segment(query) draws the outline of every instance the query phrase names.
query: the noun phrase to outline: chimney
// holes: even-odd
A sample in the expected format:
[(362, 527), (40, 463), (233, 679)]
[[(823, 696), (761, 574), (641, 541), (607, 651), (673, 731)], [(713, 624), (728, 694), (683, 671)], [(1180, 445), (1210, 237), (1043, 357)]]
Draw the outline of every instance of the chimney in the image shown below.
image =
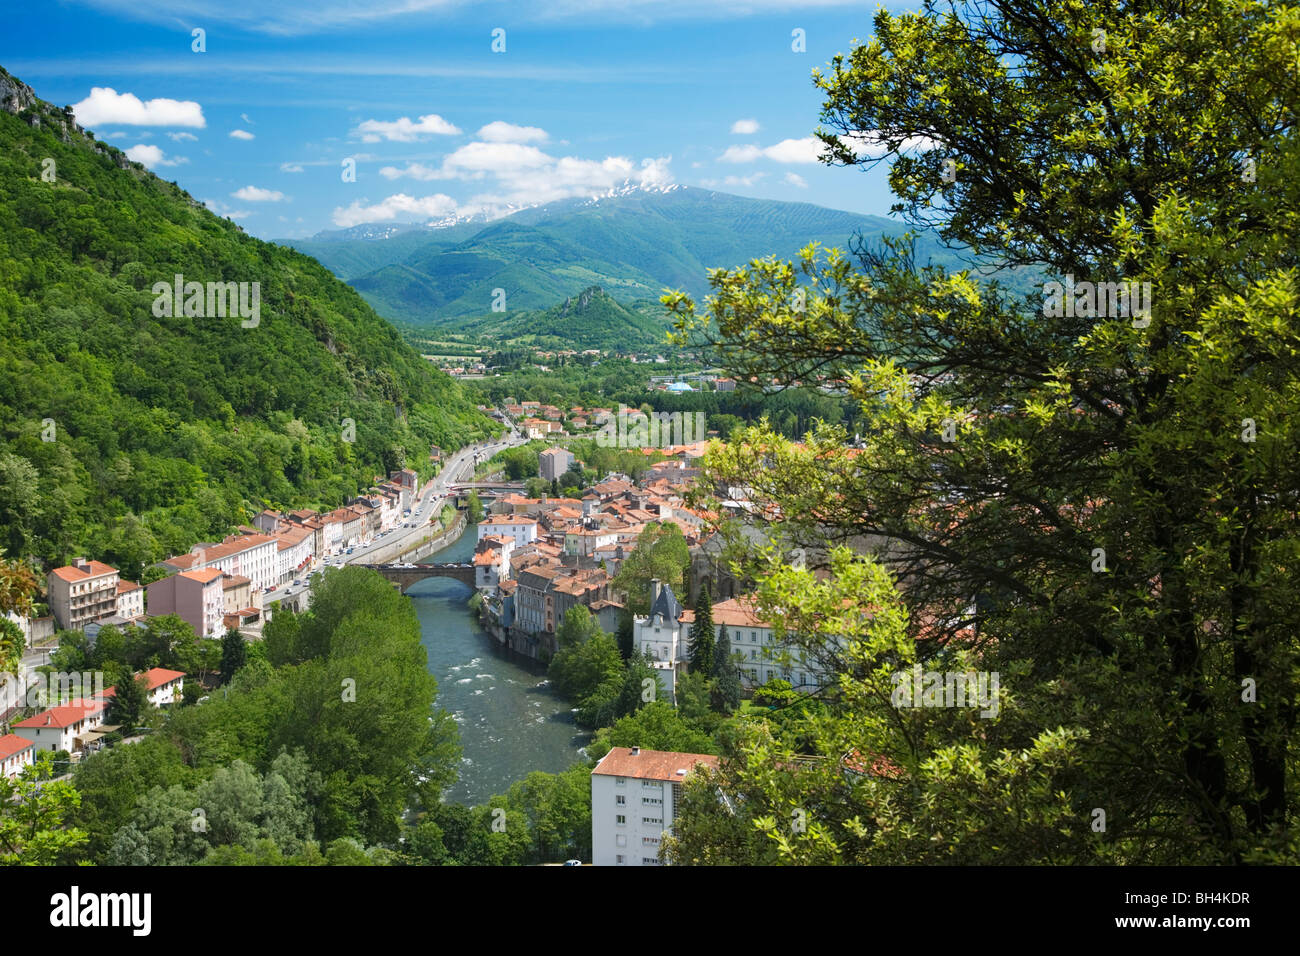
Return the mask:
[(652, 610), (659, 597), (661, 591), (662, 585), (659, 579), (652, 579), (651, 584), (651, 599), (650, 601)]
[(630, 748), (630, 753), (633, 757), (639, 755), (640, 751), (639, 746), (634, 746)]
[(89, 564), (84, 557), (79, 556), (74, 559), (73, 566), (77, 569), (84, 572), (89, 572), (90, 569)]

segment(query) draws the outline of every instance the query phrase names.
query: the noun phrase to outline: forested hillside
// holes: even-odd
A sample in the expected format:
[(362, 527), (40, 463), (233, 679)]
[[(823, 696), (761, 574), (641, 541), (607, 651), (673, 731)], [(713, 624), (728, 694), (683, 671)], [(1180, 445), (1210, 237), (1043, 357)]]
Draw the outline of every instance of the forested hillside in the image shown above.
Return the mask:
[[(455, 382), (431, 368), (350, 288), (301, 253), (251, 238), (182, 191), (76, 127), (69, 114), (34, 98), (30, 89), (0, 70), (0, 492), (0, 546), (9, 553), (58, 562), (85, 551), (136, 574), (141, 564), (225, 531), (266, 505), (332, 505), (396, 466), (424, 467), (430, 443), (453, 448), (493, 428)], [(186, 281), (260, 284), (260, 313), (255, 328), (239, 316), (155, 315), (155, 283), (172, 284), (177, 273)], [(344, 426), (347, 418), (355, 423), (355, 442)]]

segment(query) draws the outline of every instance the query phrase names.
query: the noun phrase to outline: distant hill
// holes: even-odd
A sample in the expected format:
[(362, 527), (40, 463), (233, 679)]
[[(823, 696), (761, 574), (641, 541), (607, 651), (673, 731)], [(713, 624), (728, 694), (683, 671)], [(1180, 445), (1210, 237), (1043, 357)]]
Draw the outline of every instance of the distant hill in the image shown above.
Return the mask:
[[(151, 561), (227, 532), (265, 505), (333, 505), (394, 467), (426, 465), (428, 446), (455, 447), (493, 428), (456, 381), (433, 369), (349, 287), (307, 255), (253, 238), (74, 123), (72, 113), (39, 100), (30, 88), (0, 69), (0, 546), (11, 556), (62, 562), (80, 553), (120, 565), (129, 576)], [(260, 288), (259, 322), (246, 327), (240, 315), (213, 316), (210, 297), (188, 314), (160, 309), (156, 284), (170, 288), (177, 273), (187, 282), (243, 284)]]
[[(771, 254), (790, 258), (811, 241), (845, 249), (854, 235), (873, 239), (905, 231), (903, 226), (890, 220), (799, 203), (752, 199), (682, 185), (634, 190), (595, 200), (564, 200), (524, 210), (489, 224), (459, 223), (447, 228), (407, 231), (388, 239), (342, 239), (330, 237), (285, 242), (314, 256), (357, 289), (382, 314), (396, 321), (420, 325), (460, 325), (463, 318), (483, 316), (490, 308), (494, 289), (505, 289), (508, 310), (541, 311), (596, 284), (618, 301), (656, 300), (667, 287), (703, 296), (710, 267), (734, 267)], [(958, 258), (929, 237), (917, 243), (918, 261), (957, 265)]]
[(493, 313), (458, 323), (460, 330), (506, 344), (528, 344), (548, 348), (598, 348), (614, 352), (663, 347), (668, 326), (667, 319), (618, 303), (598, 286), (592, 286), (546, 310)]

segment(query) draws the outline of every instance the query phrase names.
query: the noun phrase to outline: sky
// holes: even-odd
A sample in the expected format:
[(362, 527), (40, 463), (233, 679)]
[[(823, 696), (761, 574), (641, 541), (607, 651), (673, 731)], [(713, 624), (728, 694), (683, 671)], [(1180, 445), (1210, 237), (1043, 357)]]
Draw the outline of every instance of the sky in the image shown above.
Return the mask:
[(672, 183), (885, 216), (891, 203), (884, 169), (828, 167), (816, 161), (821, 147), (813, 138), (821, 102), (811, 72), (871, 36), (874, 5), (840, 0), (519, 0), (507, 3), (460, 0), (173, 0), (51, 0), (11, 6), (0, 43), (0, 64), (55, 106), (73, 105), (80, 124), (260, 238), (299, 238), (339, 228), (429, 221), (464, 215), (499, 216), (514, 208), (575, 196), (597, 195), (625, 183), (654, 186)]

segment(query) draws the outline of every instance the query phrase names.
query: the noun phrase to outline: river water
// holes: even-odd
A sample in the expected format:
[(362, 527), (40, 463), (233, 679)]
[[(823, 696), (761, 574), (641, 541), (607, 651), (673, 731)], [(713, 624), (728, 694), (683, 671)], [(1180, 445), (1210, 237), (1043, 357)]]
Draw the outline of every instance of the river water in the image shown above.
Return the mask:
[[(428, 666), (439, 682), (437, 704), (451, 712), (459, 725), (463, 753), (459, 780), (445, 792), (444, 800), (472, 805), (483, 803), (532, 771), (560, 772), (582, 757), (579, 751), (591, 738), (574, 724), (570, 705), (551, 690), (543, 665), (504, 649), (482, 629), (466, 605), (473, 591), (459, 581), (438, 578), (422, 581), (408, 590), (421, 624), (422, 642), (428, 654)], [(476, 544), (476, 527), (471, 524), (456, 542), (422, 561), (427, 562), (458, 562), (470, 560)]]

